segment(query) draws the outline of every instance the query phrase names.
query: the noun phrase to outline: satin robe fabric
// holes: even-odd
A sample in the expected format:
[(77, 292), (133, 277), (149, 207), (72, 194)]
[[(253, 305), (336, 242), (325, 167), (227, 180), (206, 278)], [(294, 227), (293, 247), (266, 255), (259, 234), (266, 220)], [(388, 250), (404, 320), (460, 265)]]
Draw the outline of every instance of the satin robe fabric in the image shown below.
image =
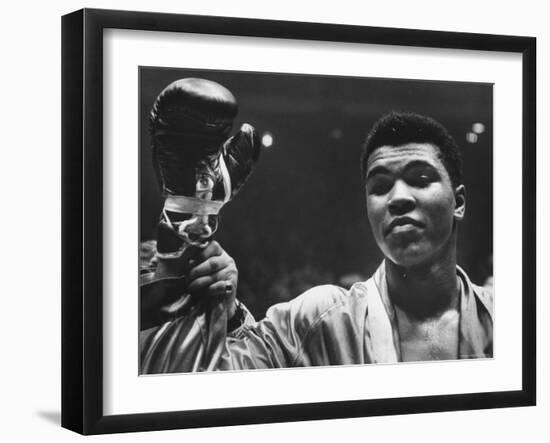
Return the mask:
[[(356, 283), (348, 290), (332, 285), (317, 286), (288, 302), (271, 306), (263, 320), (255, 322), (245, 310), (242, 325), (232, 332), (227, 333), (227, 317), (221, 301), (193, 305), (185, 314), (140, 333), (140, 374), (246, 369), (384, 363), (401, 362), (398, 328), (395, 311), (388, 297), (384, 261), (369, 280)], [(493, 297), (491, 291), (473, 284), (462, 269), (457, 266), (457, 275), (461, 284), (458, 358), (491, 358), (493, 354)]]

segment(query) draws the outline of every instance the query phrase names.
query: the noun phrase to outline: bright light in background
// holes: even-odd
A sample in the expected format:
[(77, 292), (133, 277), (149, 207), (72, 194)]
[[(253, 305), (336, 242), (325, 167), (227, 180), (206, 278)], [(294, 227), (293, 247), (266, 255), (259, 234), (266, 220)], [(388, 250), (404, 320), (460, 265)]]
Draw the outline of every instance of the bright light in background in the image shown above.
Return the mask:
[(329, 135), (331, 139), (336, 140), (341, 140), (343, 137), (343, 131), (339, 128), (334, 128), (330, 133)]
[(476, 143), (478, 140), (478, 135), (472, 132), (470, 132), (466, 134), (466, 140), (470, 143)]
[(472, 125), (472, 129), (473, 133), (478, 134), (482, 134), (485, 130), (485, 125), (482, 123), (475, 123)]
[(264, 147), (268, 148), (272, 146), (273, 142), (273, 137), (270, 132), (265, 132), (262, 136), (262, 143)]

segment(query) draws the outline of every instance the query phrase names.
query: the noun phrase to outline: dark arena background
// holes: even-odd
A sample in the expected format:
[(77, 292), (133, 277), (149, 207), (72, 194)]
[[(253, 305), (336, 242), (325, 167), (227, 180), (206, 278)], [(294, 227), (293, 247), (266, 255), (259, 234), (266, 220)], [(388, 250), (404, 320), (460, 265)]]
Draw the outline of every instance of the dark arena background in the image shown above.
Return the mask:
[(148, 125), (149, 112), (156, 97), (170, 82), (183, 77), (198, 77), (215, 81), (227, 87), (235, 96), (239, 105), (234, 131), (244, 122), (252, 124), (260, 134), (265, 145), (256, 168), (235, 199), (223, 208), (216, 238), (236, 261), (239, 271), (238, 295), (258, 320), (272, 304), (293, 298), (314, 285), (330, 283), (348, 287), (355, 281), (367, 279), (383, 259), (369, 231), (359, 164), (362, 143), (370, 127), (378, 117), (391, 110), (415, 112), (433, 117), (447, 127), (462, 149), (467, 200), (466, 218), (459, 226), (458, 261), (475, 283), (485, 284), (492, 274), (493, 226), (493, 89), (491, 84), (323, 76), (157, 68), (141, 67), (140, 72), (140, 241), (153, 240), (162, 204), (162, 198), (152, 166)]

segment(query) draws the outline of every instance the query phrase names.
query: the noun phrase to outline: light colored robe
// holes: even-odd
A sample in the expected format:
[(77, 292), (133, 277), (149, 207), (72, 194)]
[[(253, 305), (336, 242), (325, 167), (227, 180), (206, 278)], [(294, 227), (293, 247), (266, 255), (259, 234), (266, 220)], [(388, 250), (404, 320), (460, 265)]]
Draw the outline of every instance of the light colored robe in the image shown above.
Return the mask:
[[(264, 319), (256, 323), (249, 315), (235, 331), (228, 333), (226, 313), (221, 302), (213, 302), (192, 305), (185, 314), (161, 325), (141, 332), (140, 343), (140, 373), (166, 373), (217, 370), (386, 363), (401, 361), (399, 335), (394, 307), (389, 299), (384, 261), (370, 279), (355, 284), (348, 290), (332, 285), (317, 286), (288, 302), (274, 305), (268, 310)], [(493, 354), (492, 291), (472, 283), (463, 270), (457, 267), (457, 275), (460, 282), (459, 358), (490, 358)]]

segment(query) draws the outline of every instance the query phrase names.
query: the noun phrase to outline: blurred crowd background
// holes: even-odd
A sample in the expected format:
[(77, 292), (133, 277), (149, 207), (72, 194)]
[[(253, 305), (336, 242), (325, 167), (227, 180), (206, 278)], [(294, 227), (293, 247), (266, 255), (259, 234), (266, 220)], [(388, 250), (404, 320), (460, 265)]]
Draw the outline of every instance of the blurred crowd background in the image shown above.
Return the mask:
[(379, 116), (392, 110), (415, 112), (431, 116), (447, 127), (462, 149), (467, 200), (466, 218), (459, 228), (458, 262), (477, 284), (492, 282), (493, 220), (493, 89), (491, 84), (257, 73), (141, 67), (140, 72), (140, 262), (147, 261), (154, 246), (155, 227), (162, 207), (162, 199), (152, 166), (148, 125), (148, 115), (155, 98), (167, 84), (179, 78), (198, 77), (215, 81), (227, 87), (237, 98), (239, 110), (234, 129), (246, 122), (256, 127), (265, 145), (255, 171), (234, 200), (224, 207), (216, 238), (236, 261), (239, 269), (238, 296), (258, 319), (271, 304), (293, 298), (314, 285), (330, 283), (348, 287), (354, 282), (368, 278), (383, 259), (369, 231), (359, 164), (362, 143), (370, 127)]

